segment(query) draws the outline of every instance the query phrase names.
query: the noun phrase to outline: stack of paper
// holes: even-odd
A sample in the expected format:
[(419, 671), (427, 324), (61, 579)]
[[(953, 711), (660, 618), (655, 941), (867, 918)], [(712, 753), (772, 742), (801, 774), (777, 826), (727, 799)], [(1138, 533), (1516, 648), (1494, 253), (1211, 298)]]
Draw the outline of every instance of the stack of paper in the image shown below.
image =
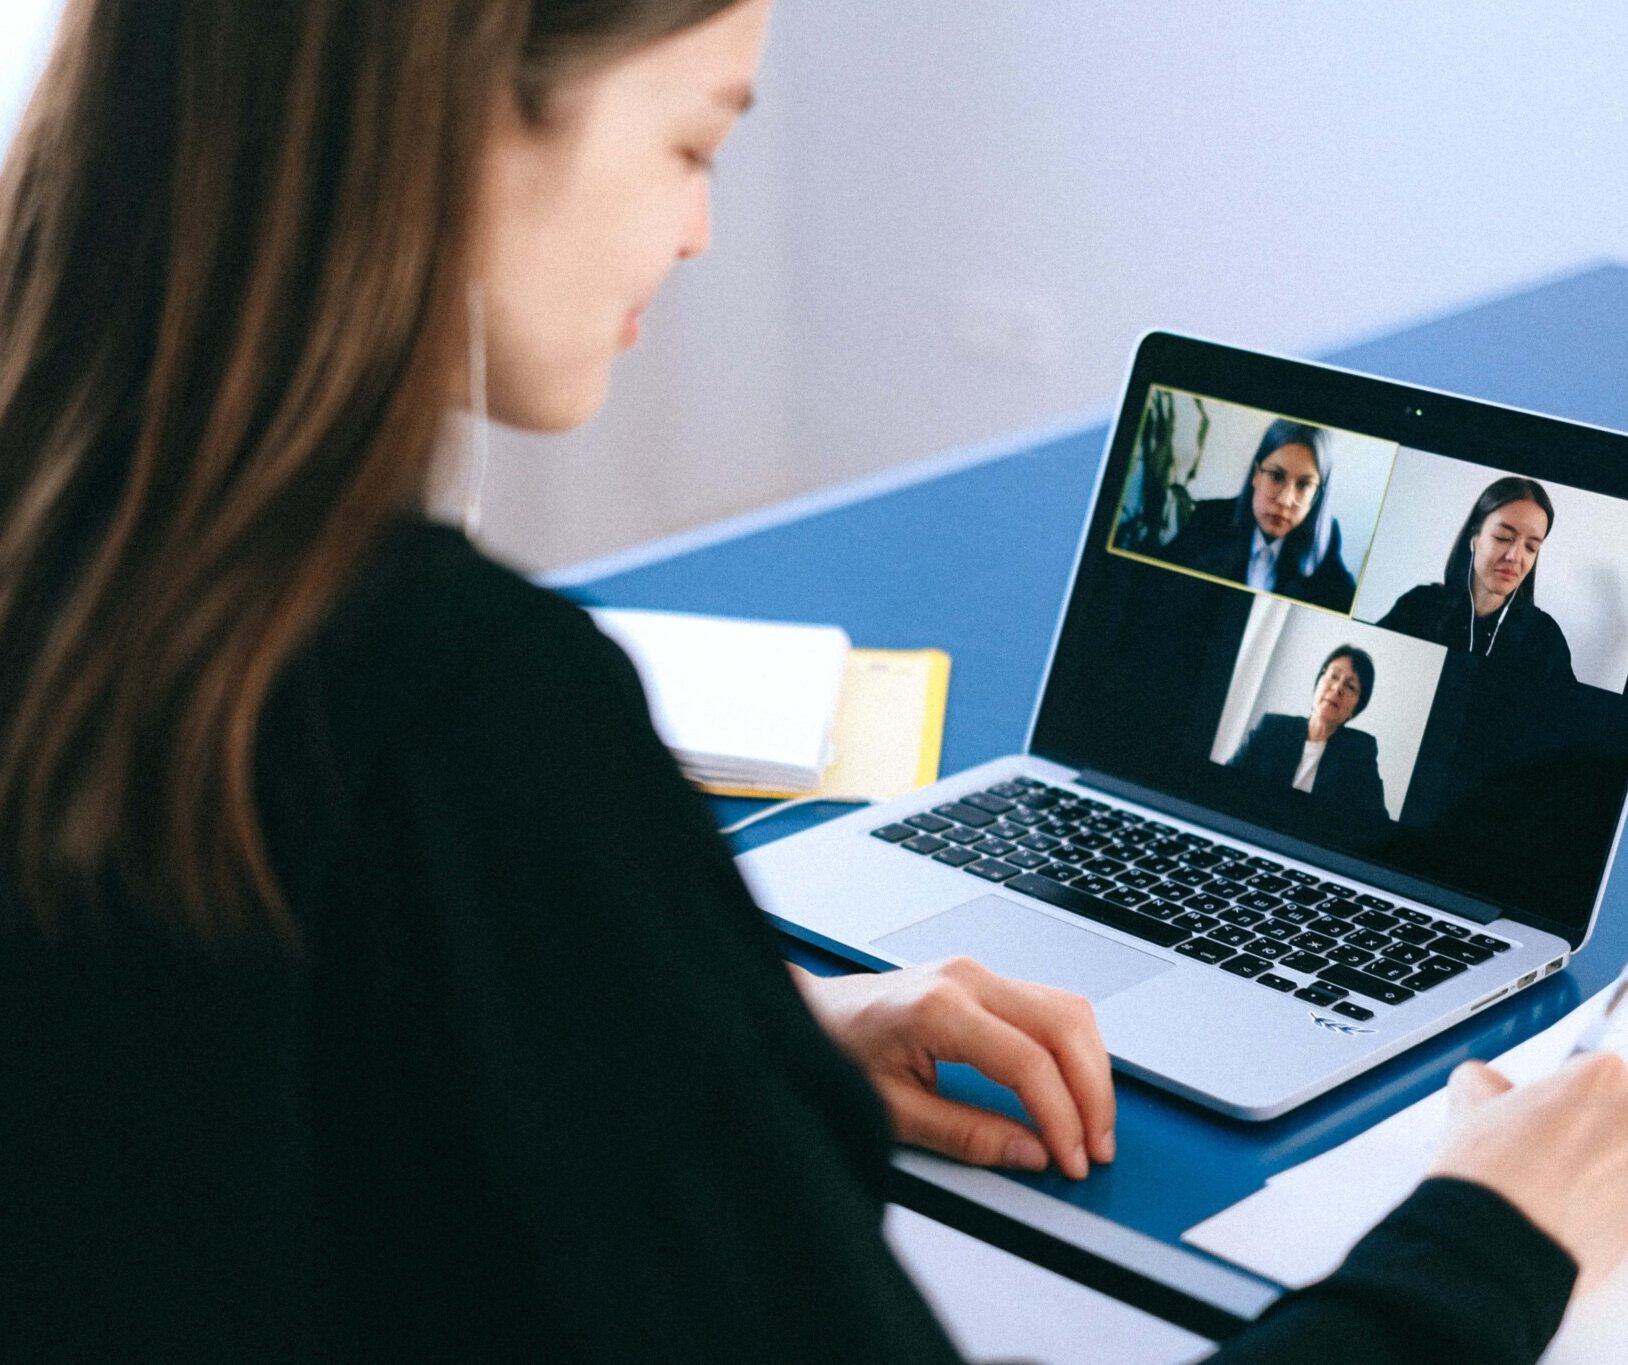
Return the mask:
[[(1441, 1089), (1332, 1150), (1273, 1177), (1261, 1191), (1185, 1232), (1183, 1240), (1289, 1287), (1305, 1286), (1333, 1272), (1362, 1235), (1402, 1200), (1426, 1174), (1447, 1122), (1447, 1094)], [(1561, 1331), (1543, 1359), (1549, 1365), (1628, 1360), (1628, 1266), (1627, 1262), (1592, 1293), (1573, 1303)], [(1547, 1029), (1496, 1059), (1492, 1064), (1517, 1084), (1532, 1080), (1562, 1064), (1585, 1029), (1601, 1013), (1607, 992), (1603, 992)]]
[(765, 794), (814, 788), (831, 758), (829, 739), (850, 647), (847, 635), (836, 627), (763, 622), (644, 610), (599, 608), (591, 612), (598, 626), (628, 652), (641, 676), (658, 733), (689, 777), (698, 783)]

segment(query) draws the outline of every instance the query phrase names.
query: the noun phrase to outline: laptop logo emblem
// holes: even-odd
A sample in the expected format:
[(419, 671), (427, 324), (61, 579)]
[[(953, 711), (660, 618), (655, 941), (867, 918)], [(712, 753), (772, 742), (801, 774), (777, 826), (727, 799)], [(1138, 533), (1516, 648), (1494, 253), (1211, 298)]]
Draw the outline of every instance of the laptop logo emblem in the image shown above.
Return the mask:
[(1373, 1034), (1376, 1030), (1342, 1022), (1310, 1011), (1310, 1017), (1317, 1026), (1327, 1030), (1349, 1036)]

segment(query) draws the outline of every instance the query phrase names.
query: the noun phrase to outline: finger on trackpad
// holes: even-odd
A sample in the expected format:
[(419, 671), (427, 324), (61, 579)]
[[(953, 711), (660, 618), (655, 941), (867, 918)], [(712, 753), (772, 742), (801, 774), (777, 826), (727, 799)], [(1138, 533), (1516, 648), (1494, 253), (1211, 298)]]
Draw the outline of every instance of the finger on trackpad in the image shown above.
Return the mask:
[(1170, 969), (1174, 964), (999, 895), (989, 894), (956, 906), (872, 941), (874, 946), (910, 963), (958, 955), (969, 956), (1002, 975), (1067, 989), (1097, 1002)]

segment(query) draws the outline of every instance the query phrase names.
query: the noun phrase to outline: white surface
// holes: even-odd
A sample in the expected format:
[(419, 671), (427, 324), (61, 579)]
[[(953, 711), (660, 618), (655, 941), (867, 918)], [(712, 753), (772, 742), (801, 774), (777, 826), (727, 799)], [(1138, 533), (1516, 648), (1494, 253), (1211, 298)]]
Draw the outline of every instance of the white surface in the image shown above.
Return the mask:
[[(1285, 1285), (1302, 1287), (1331, 1273), (1361, 1236), (1404, 1198), (1426, 1173), (1446, 1121), (1446, 1090), (1440, 1090), (1327, 1153), (1273, 1177), (1262, 1191), (1188, 1230), (1182, 1240)], [(1628, 1267), (1626, 1263), (1590, 1295), (1574, 1303), (1544, 1359), (1545, 1365), (1618, 1365), (1628, 1358)], [(1554, 1025), (1498, 1058), (1493, 1064), (1518, 1084), (1558, 1067), (1601, 1009), (1604, 991)]]
[(890, 1205), (884, 1224), (884, 1235), (962, 1353), (970, 1359), (1020, 1360), (1038, 1365), (1106, 1365), (1110, 1362), (1135, 1362), (1139, 1365), (1169, 1365), (1197, 1360), (1213, 1350), (1213, 1343), (912, 1211)]
[(634, 609), (596, 608), (590, 612), (598, 626), (629, 653), (645, 686), (657, 732), (687, 772), (697, 780), (775, 790), (805, 790), (815, 785), (829, 758), (829, 736), (849, 651), (849, 637), (837, 627), (753, 621)]

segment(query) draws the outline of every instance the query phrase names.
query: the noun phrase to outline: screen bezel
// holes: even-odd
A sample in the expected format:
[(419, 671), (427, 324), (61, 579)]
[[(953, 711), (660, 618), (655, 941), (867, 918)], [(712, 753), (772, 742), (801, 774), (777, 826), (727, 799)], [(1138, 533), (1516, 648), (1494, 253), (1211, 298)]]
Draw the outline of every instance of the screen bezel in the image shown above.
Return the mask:
[(1499, 905), (1443, 885), (1228, 814), (1197, 810), (1177, 791), (1150, 791), (1144, 783), (1094, 765), (1081, 743), (1077, 675), (1057, 663), (1071, 646), (1070, 629), (1093, 590), (1098, 568), (1113, 554), (1108, 548), (1149, 390), (1155, 384), (1364, 433), (1389, 441), (1628, 500), (1628, 435), (1570, 421), (1321, 364), (1249, 351), (1206, 340), (1155, 330), (1141, 338), (1129, 369), (1116, 418), (1099, 465), (1097, 481), (1075, 563), (1072, 586), (1052, 643), (1045, 684), (1031, 723), (1028, 752), (1083, 772), (1081, 780), (1213, 825), (1227, 835), (1325, 866), (1332, 872), (1481, 922), (1506, 915), (1564, 938), (1575, 950), (1590, 934), (1620, 842), (1628, 800), (1625, 790), (1586, 919), (1551, 916), (1538, 907)]

